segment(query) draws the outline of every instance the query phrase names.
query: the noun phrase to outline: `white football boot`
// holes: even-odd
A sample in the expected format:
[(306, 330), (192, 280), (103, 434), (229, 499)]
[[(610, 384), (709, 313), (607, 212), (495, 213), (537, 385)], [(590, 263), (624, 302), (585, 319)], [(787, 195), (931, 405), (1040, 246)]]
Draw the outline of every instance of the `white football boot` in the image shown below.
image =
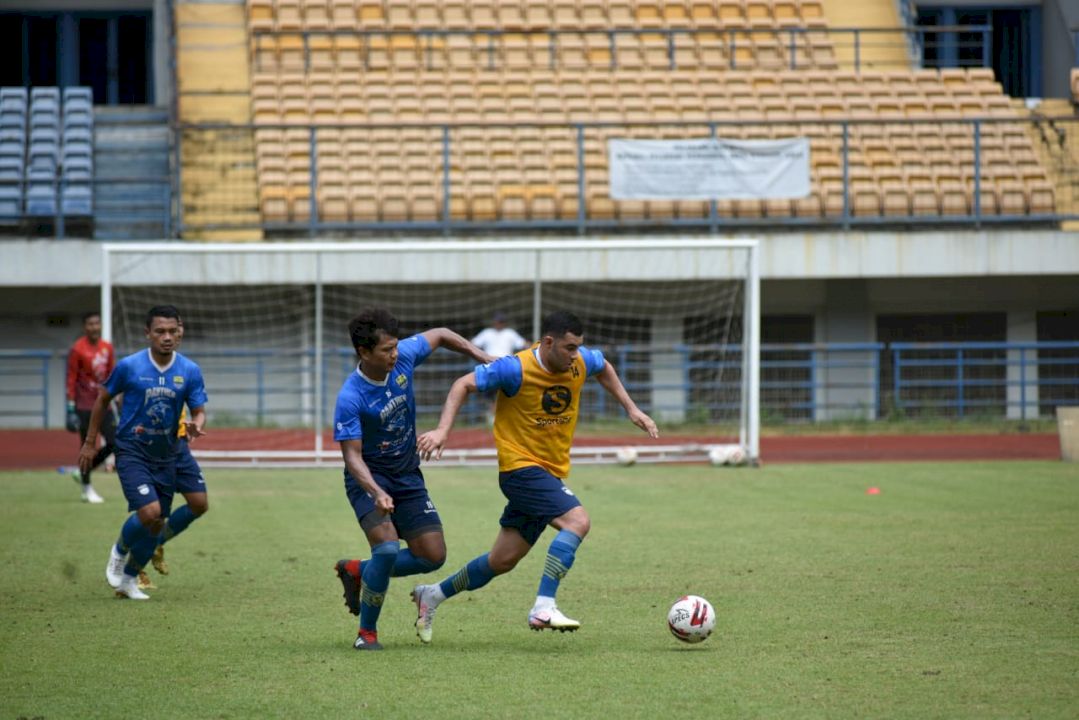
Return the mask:
[(439, 597), (441, 593), (437, 585), (421, 585), (414, 586), (411, 596), (417, 607), (417, 619), (415, 623), (417, 634), (422, 643), (429, 644), (432, 638), (432, 626), (436, 608), (441, 601)]
[(110, 554), (105, 573), (107, 581), (111, 587), (116, 588), (120, 586), (124, 576), (124, 568), (129, 558), (129, 554), (123, 556), (117, 552), (115, 543), (110, 546)]
[(573, 632), (580, 628), (580, 622), (567, 617), (554, 605), (541, 608), (535, 606), (529, 614), (528, 622), (530, 629), (538, 631), (549, 629), (564, 632)]
[(134, 600), (149, 600), (150, 596), (141, 591), (138, 586), (138, 578), (126, 575), (124, 575), (120, 585), (116, 588), (115, 593), (116, 597), (121, 598), (126, 598)]
[(103, 498), (97, 493), (91, 485), (84, 485), (82, 491), (82, 501), (92, 504), (100, 504), (105, 502)]

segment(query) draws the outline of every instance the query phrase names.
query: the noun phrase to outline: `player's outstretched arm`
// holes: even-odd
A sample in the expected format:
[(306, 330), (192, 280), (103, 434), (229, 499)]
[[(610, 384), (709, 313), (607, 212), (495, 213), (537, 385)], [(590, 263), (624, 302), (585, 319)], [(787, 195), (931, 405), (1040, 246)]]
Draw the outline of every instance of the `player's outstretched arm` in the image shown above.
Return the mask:
[(190, 441), (207, 434), (204, 429), (206, 420), (205, 406), (200, 406), (192, 410), (191, 419), (184, 421), (186, 432), (186, 436)]
[(386, 515), (394, 511), (393, 499), (376, 483), (362, 456), (362, 440), (343, 440), (340, 444), (346, 467), (349, 473), (372, 499), (377, 509)]
[(451, 387), (441, 413), (438, 427), (419, 436), (417, 440), (417, 447), (422, 460), (437, 459), (441, 457), (449, 432), (462, 405), (469, 394), (477, 391), (476, 379), (474, 371), (457, 379)]
[(626, 390), (613, 366), (609, 361), (605, 361), (604, 369), (598, 373), (596, 377), (601, 386), (619, 402), (626, 411), (630, 420), (654, 439), (659, 437), (658, 429), (655, 423), (649, 416), (639, 409)]
[(498, 358), (489, 354), (461, 335), (445, 327), (440, 327), (428, 330), (422, 333), (433, 351), (441, 347), (448, 349), (471, 358), (482, 364), (486, 364)]
[(97, 451), (97, 440), (103, 418), (108, 411), (112, 397), (104, 387), (99, 389), (99, 393), (91, 412), (85, 441), (80, 450), (78, 462), (81, 472), (85, 473), (90, 471)]

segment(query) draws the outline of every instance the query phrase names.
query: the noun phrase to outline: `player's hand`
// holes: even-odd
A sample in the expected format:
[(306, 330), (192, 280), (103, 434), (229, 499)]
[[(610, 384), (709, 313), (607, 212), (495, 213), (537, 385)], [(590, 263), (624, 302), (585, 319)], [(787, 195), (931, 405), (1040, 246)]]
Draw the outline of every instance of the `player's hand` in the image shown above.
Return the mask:
[(425, 461), (432, 459), (440, 459), (446, 442), (448, 433), (438, 429), (424, 433), (417, 439), (417, 446), (421, 459)]
[(651, 438), (656, 439), (659, 437), (658, 429), (655, 422), (644, 412), (639, 410), (629, 415), (630, 419), (634, 424), (647, 433)]
[(93, 461), (96, 454), (96, 438), (94, 443), (86, 442), (81, 447), (78, 460), (78, 465), (81, 472), (85, 474), (92, 469)]
[(394, 511), (394, 503), (392, 497), (384, 492), (374, 498), (376, 509), (386, 515), (392, 514)]
[(494, 362), (499, 359), (498, 357), (485, 352), (484, 352), (480, 362), (482, 364), (487, 365)]
[(66, 430), (70, 432), (78, 432), (79, 428), (79, 417), (77, 413), (73, 402), (69, 402), (67, 408), (65, 423)]
[(194, 422), (190, 421), (184, 421), (184, 424), (186, 432), (186, 436), (189, 441), (203, 436), (207, 434), (203, 429)]

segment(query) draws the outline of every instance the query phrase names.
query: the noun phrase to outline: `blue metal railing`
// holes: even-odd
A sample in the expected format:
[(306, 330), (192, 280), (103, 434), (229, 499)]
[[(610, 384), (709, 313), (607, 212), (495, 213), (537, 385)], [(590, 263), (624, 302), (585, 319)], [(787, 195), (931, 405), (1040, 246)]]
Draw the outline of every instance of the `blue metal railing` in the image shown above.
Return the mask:
[[(893, 413), (901, 417), (999, 417), (1028, 420), (1052, 415), (1056, 406), (1079, 405), (1079, 341), (1046, 342), (862, 343), (762, 344), (760, 371), (761, 415), (768, 421), (815, 421), (839, 418), (878, 419)], [(314, 392), (320, 392), (325, 423), (331, 416), (338, 386), (356, 366), (352, 348), (328, 348), (323, 355), (322, 385), (316, 389), (308, 378), (314, 378), (314, 350), (191, 350), (208, 380), (214, 412), (229, 424), (261, 426), (304, 426), (314, 422)], [(641, 407), (650, 412), (679, 411), (690, 421), (712, 422), (738, 415), (742, 367), (740, 345), (626, 345), (600, 346), (617, 367), (624, 383)], [(0, 350), (0, 417), (6, 425), (32, 423), (48, 428), (52, 359), (62, 360), (62, 354), (45, 351)], [(472, 362), (454, 355), (436, 356), (417, 369), (417, 413), (438, 415), (449, 381), (473, 369)], [(604, 417), (622, 412), (594, 382), (584, 387), (587, 418)], [(468, 421), (481, 421), (487, 409), (485, 399), (473, 395), (461, 413)]]
[(48, 418), (50, 362), (53, 356), (51, 351), (0, 350), (0, 417), (23, 419), (33, 422), (40, 421), (43, 428), (48, 428)]
[(973, 415), (1000, 415), (1022, 419), (1032, 419), (1049, 413), (1054, 406), (1079, 404), (1079, 341), (1049, 341), (1020, 343), (990, 342), (890, 343), (892, 371), (891, 393), (896, 411), (904, 415), (948, 414), (961, 418)]
[[(793, 70), (820, 66), (820, 59), (811, 59), (814, 38), (821, 38), (838, 49), (851, 49), (853, 56), (853, 69), (862, 70), (862, 53), (867, 37), (875, 39), (874, 47), (886, 46), (880, 38), (896, 37), (895, 45), (905, 48), (944, 47), (956, 51), (961, 48), (982, 50), (978, 61), (962, 63), (957, 52), (945, 53), (951, 61), (948, 67), (991, 67), (992, 25), (920, 26), (909, 24), (893, 28), (831, 27), (742, 27), (724, 26), (688, 28), (663, 28), (619, 27), (588, 29), (475, 28), (461, 29), (267, 30), (253, 30), (252, 65), (256, 72), (263, 70), (262, 51), (275, 49), (273, 43), (278, 37), (301, 38), (300, 52), (303, 72), (311, 71), (312, 38), (354, 37), (361, 40), (362, 67), (366, 70), (393, 64), (372, 59), (373, 53), (386, 51), (394, 38), (413, 38), (416, 42), (417, 59), (428, 69), (450, 67), (452, 63), (436, 61), (436, 42), (451, 37), (468, 37), (472, 42), (471, 51), (486, 58), (486, 70), (498, 69), (504, 63), (503, 52), (513, 49), (504, 44), (507, 39), (520, 44), (523, 38), (536, 37), (546, 41), (546, 62), (552, 70), (569, 64), (562, 56), (564, 38), (604, 37), (609, 56), (604, 63), (585, 62), (587, 66), (619, 67), (619, 38), (661, 38), (668, 69), (678, 69), (679, 50), (686, 50), (700, 36), (710, 41), (707, 47), (726, 56), (726, 66), (733, 70), (759, 67), (755, 60), (739, 60), (739, 47), (756, 45), (754, 38), (772, 39), (786, 53), (785, 66)], [(828, 61), (835, 64), (835, 56), (829, 56)], [(528, 43), (521, 47), (535, 47)]]
[[(1008, 183), (990, 183), (991, 208), (983, 207), (983, 177), (1000, 170), (1000, 158), (984, 161), (984, 139), (990, 129), (1011, 132), (1017, 126), (1030, 127), (1035, 122), (1048, 122), (1059, 132), (1079, 132), (1079, 118), (1046, 118), (1036, 121), (1016, 117), (940, 117), (843, 120), (797, 120), (802, 135), (816, 132), (838, 137), (840, 178), (834, 189), (812, 170), (814, 210), (794, 213), (793, 209), (732, 215), (729, 208), (721, 217), (713, 200), (706, 211), (657, 212), (597, 211), (592, 200), (607, 195), (603, 178), (593, 180), (586, 157), (589, 148), (594, 159), (597, 136), (617, 128), (635, 137), (656, 137), (672, 131), (683, 133), (699, 129), (701, 135), (722, 136), (727, 132), (739, 133), (747, 121), (582, 122), (335, 124), (306, 125), (261, 123), (245, 128), (272, 131), (305, 130), (308, 137), (306, 195), (301, 210), (288, 210), (284, 219), (239, 223), (202, 223), (178, 228), (182, 231), (259, 227), (272, 232), (303, 233), (312, 238), (330, 231), (407, 231), (452, 233), (456, 231), (539, 229), (566, 230), (584, 234), (592, 230), (635, 229), (654, 227), (695, 227), (717, 232), (721, 228), (839, 226), (926, 225), (1040, 224), (1079, 219), (1079, 198), (1052, 187), (1040, 160), (1033, 169), (1050, 196), (1035, 196), (1026, 168), (1009, 167)], [(319, 199), (334, 182), (323, 183), (320, 168), (320, 132), (346, 131), (350, 129), (406, 131), (420, 129), (439, 131), (440, 139), (431, 142), (431, 155), (443, 158), (443, 169), (420, 178), (410, 176), (403, 187), (409, 195), (427, 195), (441, 206), (433, 214), (407, 213), (404, 219), (389, 219), (379, 214), (352, 220), (325, 220)], [(457, 190), (468, 188), (467, 171), (447, 161), (459, 143), (458, 132), (468, 130), (492, 131), (509, 128), (537, 130), (560, 129), (573, 137), (576, 166), (575, 190), (568, 190), (570, 184), (543, 184), (544, 195), (573, 210), (536, 209), (511, 219), (496, 208), (490, 218), (472, 217)], [(917, 206), (910, 183), (891, 189), (875, 178), (867, 185), (878, 194), (877, 207), (856, 207), (853, 187), (867, 187), (865, 178), (854, 182), (854, 168), (869, 169), (861, 141), (856, 139), (863, 129), (899, 125), (939, 132), (942, 126), (965, 127), (969, 143), (969, 160), (953, 154), (946, 160), (930, 158), (932, 174), (947, 170), (955, 175), (954, 191), (962, 193), (962, 208), (949, 205), (939, 196), (931, 211)], [(789, 136), (794, 119), (752, 122), (756, 132), (770, 135), (769, 127), (783, 127)], [(1060, 156), (1057, 171), (1064, 177), (1079, 176), (1079, 168), (1071, 158)], [(239, 128), (233, 124), (184, 125), (182, 129), (190, 133)], [(901, 192), (908, 202), (904, 210), (884, 206), (887, 193)], [(491, 187), (489, 200), (497, 204), (501, 191)], [(513, 188), (532, 188), (523, 178)], [(906, 172), (897, 165), (889, 167), (899, 176)]]

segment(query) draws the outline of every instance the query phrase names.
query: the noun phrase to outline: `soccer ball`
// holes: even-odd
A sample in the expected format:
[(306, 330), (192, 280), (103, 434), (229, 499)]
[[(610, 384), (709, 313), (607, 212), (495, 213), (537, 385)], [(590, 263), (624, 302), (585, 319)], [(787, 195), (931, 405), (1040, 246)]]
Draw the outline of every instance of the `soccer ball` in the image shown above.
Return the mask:
[(741, 446), (735, 445), (718, 445), (710, 448), (708, 455), (710, 463), (715, 466), (729, 465), (734, 466), (742, 465), (746, 459), (746, 455), (744, 450)]
[(715, 614), (712, 605), (705, 599), (699, 596), (687, 595), (678, 599), (671, 607), (668, 613), (668, 626), (672, 634), (681, 641), (692, 644), (701, 642), (708, 638), (715, 626)]
[(616, 459), (619, 465), (626, 466), (634, 465), (638, 458), (638, 452), (636, 448), (631, 446), (620, 447), (616, 452)]

